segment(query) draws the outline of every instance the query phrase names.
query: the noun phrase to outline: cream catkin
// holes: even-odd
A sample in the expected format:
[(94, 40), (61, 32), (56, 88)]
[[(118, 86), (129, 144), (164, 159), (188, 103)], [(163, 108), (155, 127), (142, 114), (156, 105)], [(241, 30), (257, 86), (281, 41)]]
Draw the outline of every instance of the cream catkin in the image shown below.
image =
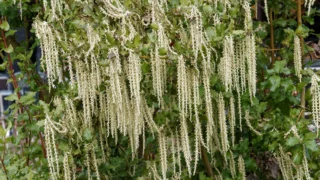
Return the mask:
[(235, 142), (235, 135), (236, 119), (235, 110), (234, 99), (232, 95), (230, 98), (230, 104), (229, 119), (230, 123), (229, 121), (230, 126), (231, 136), (231, 141), (232, 147), (234, 146)]
[(177, 160), (179, 168), (179, 172), (177, 174), (178, 178), (180, 176), (182, 171), (181, 160), (181, 144), (178, 131), (177, 129), (176, 132), (175, 138), (177, 149), (176, 154), (177, 152)]
[[(253, 103), (252, 100), (253, 97), (255, 97), (256, 89), (256, 55), (255, 38), (254, 34), (250, 34), (252, 35), (247, 35), (245, 39), (245, 53), (247, 62), (248, 74), (247, 72), (248, 80), (248, 84), (251, 103)], [(245, 11), (245, 22), (244, 20), (245, 30), (248, 32), (246, 33), (251, 33), (251, 32), (253, 29), (252, 21), (250, 4), (248, 2), (244, 2), (243, 7)]]
[(188, 109), (188, 105), (192, 104), (191, 103), (190, 90), (188, 87), (188, 83), (187, 72), (185, 62), (183, 56), (179, 56), (178, 60), (177, 71), (177, 77), (178, 96), (180, 115), (180, 136), (182, 149), (186, 162), (189, 174), (190, 176), (191, 174), (191, 170), (190, 163), (192, 158), (191, 157), (189, 141), (188, 132), (186, 121)]
[(70, 153), (66, 153), (65, 152), (63, 161), (64, 173), (64, 179), (66, 180), (70, 180), (72, 179), (71, 176), (72, 175), (70, 169), (69, 161), (68, 158), (68, 154)]
[(265, 14), (267, 18), (268, 23), (270, 23), (269, 13), (268, 8), (268, 0), (264, 0), (264, 8)]
[(158, 137), (160, 153), (161, 162), (161, 166), (162, 178), (165, 179), (166, 179), (167, 167), (167, 147), (166, 142), (167, 144), (166, 140), (167, 140), (164, 134), (163, 133), (159, 133), (159, 137)]
[(234, 52), (233, 43), (234, 45), (233, 39), (231, 36), (227, 36), (224, 40), (223, 47), (223, 56), (220, 61), (220, 63), (218, 69), (218, 73), (224, 85), (227, 92), (230, 92), (232, 89), (233, 88), (232, 75), (233, 70), (232, 69), (232, 64), (234, 60)]
[(230, 157), (229, 166), (231, 174), (233, 179), (236, 177), (236, 165), (234, 159), (233, 152), (232, 151), (228, 151), (230, 152)]
[(241, 175), (242, 179), (242, 180), (246, 180), (246, 173), (244, 160), (241, 155), (240, 155), (238, 159), (238, 170)]
[(158, 101), (161, 104), (163, 94), (164, 94), (165, 87), (166, 81), (166, 72), (165, 74), (166, 68), (166, 60), (160, 58), (158, 45), (156, 45), (155, 48), (154, 52), (151, 52), (151, 67), (152, 71), (153, 87), (156, 97), (157, 95)]
[(313, 6), (313, 4), (317, 1), (315, 0), (305, 0), (304, 4), (306, 5), (304, 6), (308, 8), (308, 12), (307, 14), (309, 17), (310, 14), (311, 6)]
[(277, 160), (282, 173), (282, 177), (286, 180), (290, 180), (295, 178), (294, 177), (292, 169), (292, 163), (291, 159), (289, 155), (284, 153), (283, 149), (281, 145), (279, 145), (279, 152), (277, 156), (276, 154), (276, 158)]
[(313, 120), (316, 127), (316, 128), (317, 136), (319, 131), (320, 115), (320, 92), (319, 81), (319, 77), (315, 74), (314, 74), (311, 79), (311, 87), (312, 103), (312, 110)]
[(261, 136), (262, 134), (253, 127), (252, 126), (250, 122), (251, 116), (250, 118), (250, 114), (248, 110), (246, 110), (245, 114), (245, 118), (247, 126), (251, 129), (249, 130), (251, 130), (257, 135)]
[(310, 180), (313, 178), (311, 178), (308, 166), (308, 161), (306, 155), (306, 149), (304, 144), (303, 151), (303, 158), (302, 163), (303, 167), (306, 180)]
[(191, 6), (191, 10), (190, 14), (188, 14), (185, 16), (189, 19), (191, 19), (190, 30), (191, 37), (192, 43), (192, 47), (194, 55), (194, 63), (195, 65), (198, 57), (199, 50), (200, 51), (202, 51), (203, 37), (203, 32), (202, 19), (201, 21), (202, 16), (201, 13), (196, 6)]
[(92, 180), (91, 172), (91, 168), (90, 155), (90, 146), (91, 145), (87, 144), (85, 146), (85, 152), (86, 160), (85, 164), (87, 168), (87, 170), (88, 180)]
[(45, 138), (46, 151), (48, 163), (49, 168), (51, 177), (53, 180), (58, 179), (59, 179), (59, 169), (58, 151), (56, 145), (55, 135), (55, 131), (59, 133), (63, 134), (67, 132), (67, 130), (62, 124), (58, 122), (52, 121), (50, 116), (48, 115), (50, 114), (46, 114), (46, 118), (44, 124), (44, 133), (46, 140)]
[(41, 44), (40, 42), (41, 52), (42, 56), (41, 63), (42, 68), (46, 69), (47, 74), (48, 78), (49, 90), (49, 92), (53, 86), (54, 88), (54, 82), (57, 78), (61, 79), (61, 73), (59, 73), (60, 69), (59, 61), (58, 46), (57, 48), (55, 37), (53, 32), (51, 28), (48, 24), (47, 22), (41, 22), (40, 20), (36, 20), (33, 25), (36, 31), (35, 32), (38, 39), (39, 37)]
[(193, 82), (193, 99), (195, 118), (195, 148), (194, 167), (194, 175), (196, 172), (197, 163), (199, 159), (200, 149), (201, 144), (205, 146), (202, 136), (202, 130), (199, 118), (198, 105), (200, 104), (199, 89), (198, 73), (194, 71), (192, 80)]
[(176, 175), (176, 144), (175, 139), (173, 133), (171, 133), (171, 139), (170, 137), (171, 143), (171, 152), (172, 158), (173, 170), (173, 174)]
[(227, 128), (226, 118), (225, 109), (225, 104), (223, 96), (220, 92), (219, 94), (218, 101), (219, 120), (220, 128), (220, 132), (222, 148), (222, 153), (224, 157), (225, 161), (227, 161), (227, 153), (229, 149), (229, 144)]
[(302, 68), (302, 57), (300, 41), (299, 37), (295, 35), (294, 38), (294, 61), (295, 73), (297, 77), (298, 77), (300, 82), (301, 82), (302, 76), (301, 72)]

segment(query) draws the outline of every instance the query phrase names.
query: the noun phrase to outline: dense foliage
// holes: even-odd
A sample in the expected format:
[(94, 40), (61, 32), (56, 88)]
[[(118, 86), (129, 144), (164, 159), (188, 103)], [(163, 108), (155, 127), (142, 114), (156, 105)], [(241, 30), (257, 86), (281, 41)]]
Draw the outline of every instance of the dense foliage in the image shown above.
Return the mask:
[[(253, 2), (246, 0), (133, 0), (58, 0), (29, 2), (23, 0), (19, 2), (0, 1), (1, 57), (3, 61), (0, 68), (6, 69), (15, 92), (6, 99), (14, 102), (7, 111), (6, 128), (0, 128), (1, 170), (0, 179), (199, 179), (316, 179), (320, 177), (318, 137), (320, 114), (320, 90), (317, 73), (303, 68), (305, 55), (313, 50), (302, 40), (312, 33), (302, 22), (313, 25), (313, 16), (319, 13), (310, 6), (315, 1), (305, 1), (305, 12), (301, 10), (301, 1), (283, 0), (265, 1), (266, 21), (254, 21)], [(41, 46), (41, 67), (46, 76), (43, 80), (39, 74), (36, 63), (32, 60), (36, 46)], [(18, 42), (14, 39), (16, 28), (25, 27), (26, 40)], [(30, 91), (24, 94), (21, 90), (23, 82), (28, 84)], [(18, 64), (21, 73), (16, 75), (12, 69), (14, 63)], [(12, 136), (5, 136), (10, 129), (14, 131)], [(305, 117), (306, 112), (313, 112), (309, 117)]]

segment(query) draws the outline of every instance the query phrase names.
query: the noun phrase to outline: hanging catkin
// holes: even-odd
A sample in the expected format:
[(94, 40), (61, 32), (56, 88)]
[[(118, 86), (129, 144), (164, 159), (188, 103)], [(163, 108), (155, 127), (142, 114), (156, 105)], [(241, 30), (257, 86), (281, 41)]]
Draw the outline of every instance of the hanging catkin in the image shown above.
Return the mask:
[[(140, 60), (138, 55), (130, 51), (128, 61), (129, 62), (128, 77), (130, 85), (130, 89), (131, 97), (135, 99), (135, 106), (138, 107), (140, 106), (140, 89), (141, 73), (141, 69)], [(140, 114), (139, 110), (141, 109), (139, 108), (137, 108), (138, 112), (135, 113)]]
[(299, 37), (295, 35), (294, 38), (294, 61), (295, 73), (297, 77), (298, 77), (300, 82), (301, 82), (302, 76), (301, 72), (302, 68), (302, 57), (300, 41)]
[(229, 149), (229, 145), (227, 129), (226, 115), (225, 108), (225, 104), (223, 96), (221, 93), (219, 93), (218, 102), (219, 119), (220, 129), (220, 136), (221, 140), (222, 148), (221, 150), (223, 155), (225, 159), (226, 162), (227, 160), (227, 153)]
[(213, 119), (213, 109), (211, 92), (210, 87), (210, 80), (211, 74), (210, 61), (207, 61), (203, 60), (202, 63), (203, 74), (202, 78), (203, 82), (205, 99), (205, 103), (206, 113), (208, 121), (206, 127), (206, 143), (209, 148), (210, 146), (209, 144), (211, 143), (213, 135), (213, 128), (216, 129)]
[(242, 180), (246, 180), (246, 175), (245, 164), (243, 159), (241, 155), (240, 155), (238, 159), (238, 168), (240, 175), (241, 173)]
[(152, 50), (151, 55), (151, 63), (153, 88), (154, 92), (158, 99), (158, 101), (161, 105), (162, 97), (164, 93), (166, 78), (166, 62), (165, 60), (160, 58), (158, 45), (156, 45), (155, 48), (154, 53)]
[(251, 119), (250, 114), (248, 110), (246, 110), (245, 114), (245, 118), (247, 126), (251, 129), (249, 130), (251, 130), (257, 135), (261, 136), (262, 134), (254, 128), (251, 124), (250, 119)]
[(233, 152), (232, 151), (228, 151), (230, 152), (230, 157), (229, 166), (231, 174), (233, 179), (235, 179), (236, 175), (236, 165), (234, 159)]
[(316, 128), (317, 136), (319, 131), (320, 115), (320, 92), (319, 81), (319, 77), (315, 74), (314, 74), (311, 79), (311, 89), (310, 89), (312, 97), (312, 111), (314, 123), (316, 127)]
[(194, 55), (194, 62), (192, 63), (196, 64), (196, 63), (198, 56), (199, 51), (202, 51), (203, 37), (203, 33), (202, 16), (201, 12), (200, 12), (196, 6), (191, 6), (191, 13), (186, 15), (187, 19), (191, 19), (190, 24), (190, 31), (192, 44), (192, 48)]
[(303, 167), (306, 180), (311, 180), (311, 178), (308, 166), (308, 161), (306, 155), (306, 149), (304, 144), (303, 151), (303, 158), (302, 163)]
[(267, 18), (268, 23), (270, 23), (269, 15), (268, 6), (268, 0), (264, 0), (264, 11)]
[(41, 65), (44, 70), (45, 68), (48, 78), (49, 90), (49, 92), (53, 86), (54, 88), (54, 81), (58, 79), (62, 79), (61, 76), (60, 70), (58, 49), (52, 28), (49, 26), (47, 22), (43, 22), (39, 20), (36, 20), (33, 24), (37, 38), (41, 39), (40, 40), (41, 54), (43, 55), (41, 59)]
[(165, 179), (166, 179), (167, 167), (167, 147), (166, 142), (167, 144), (166, 140), (167, 140), (164, 134), (161, 132), (160, 134), (159, 132), (159, 137), (158, 137), (160, 153), (161, 162), (161, 166), (162, 178)]
[(204, 147), (205, 146), (202, 135), (202, 130), (199, 118), (198, 105), (200, 104), (199, 89), (199, 79), (198, 81), (199, 75), (197, 71), (193, 71), (192, 73), (193, 91), (193, 99), (195, 118), (195, 148), (194, 167), (194, 175), (196, 172), (197, 163), (199, 159), (200, 149), (201, 143)]
[(317, 1), (315, 0), (305, 0), (304, 4), (306, 5), (304, 6), (308, 8), (308, 12), (307, 14), (309, 17), (310, 14), (311, 6), (313, 6), (313, 4)]
[(277, 156), (276, 154), (276, 158), (277, 160), (282, 173), (282, 178), (283, 176), (284, 180), (289, 180), (294, 179), (294, 177), (292, 169), (292, 161), (289, 155), (284, 152), (282, 147), (283, 146), (279, 145), (279, 151)]
[(59, 173), (60, 169), (59, 167), (58, 152), (56, 144), (57, 143), (55, 137), (55, 131), (61, 134), (63, 134), (67, 132), (67, 129), (59, 122), (52, 121), (50, 116), (48, 115), (50, 114), (46, 114), (46, 118), (44, 124), (44, 133), (45, 137), (46, 151), (49, 169), (50, 171), (50, 175), (53, 180), (58, 179), (59, 179)]
[(231, 141), (232, 147), (234, 146), (235, 142), (235, 130), (236, 124), (235, 109), (234, 99), (232, 95), (230, 98), (230, 103), (229, 103), (230, 105), (229, 118), (230, 124), (229, 122), (230, 126), (231, 136)]
[(64, 175), (64, 179), (66, 180), (70, 180), (72, 179), (71, 176), (72, 175), (70, 169), (69, 161), (68, 158), (68, 154), (69, 154), (71, 153), (66, 153), (65, 152), (63, 161)]
[(172, 157), (173, 171), (174, 176), (176, 173), (176, 149), (177, 151), (176, 147), (176, 143), (175, 138), (172, 132), (171, 133), (171, 139), (170, 137), (171, 143), (171, 151)]
[[(255, 97), (256, 89), (256, 55), (255, 38), (254, 34), (250, 34), (252, 35), (247, 35), (245, 39), (245, 53), (247, 62), (248, 74), (247, 72), (248, 82), (248, 86), (251, 103), (253, 103), (252, 98)], [(249, 2), (244, 2), (243, 7), (245, 11), (245, 22), (244, 20), (245, 30), (248, 32), (246, 33), (251, 33), (251, 32), (253, 29), (251, 13), (251, 10)]]
[(227, 36), (224, 40), (223, 47), (223, 55), (220, 61), (218, 69), (218, 72), (221, 79), (227, 92), (229, 92), (231, 91), (233, 86), (232, 77), (232, 72), (233, 72), (232, 68), (232, 64), (234, 60), (234, 52), (233, 43), (234, 45), (233, 39), (231, 36)]

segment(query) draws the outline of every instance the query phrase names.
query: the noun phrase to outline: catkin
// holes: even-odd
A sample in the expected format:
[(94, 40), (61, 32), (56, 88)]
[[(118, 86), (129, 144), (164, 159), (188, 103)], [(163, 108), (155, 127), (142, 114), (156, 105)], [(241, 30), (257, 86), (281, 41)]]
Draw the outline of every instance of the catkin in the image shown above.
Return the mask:
[(241, 175), (242, 179), (242, 180), (246, 180), (246, 175), (245, 164), (243, 159), (241, 155), (240, 155), (238, 159), (238, 169)]
[(310, 14), (311, 6), (313, 6), (313, 4), (317, 1), (315, 0), (306, 0), (304, 4), (306, 5), (304, 6), (308, 8), (308, 12), (307, 14), (309, 17)]
[(167, 167), (167, 151), (166, 138), (164, 134), (163, 133), (159, 133), (159, 144), (160, 154), (161, 162), (162, 178), (165, 179), (166, 179)]
[(298, 77), (300, 82), (301, 82), (302, 76), (301, 72), (302, 68), (302, 57), (300, 41), (299, 37), (295, 35), (294, 38), (294, 61), (295, 73), (297, 77)]
[(222, 152), (225, 159), (226, 162), (227, 160), (227, 152), (229, 149), (229, 143), (227, 129), (226, 117), (225, 110), (225, 104), (223, 96), (221, 93), (219, 93), (218, 102), (219, 117), (220, 131), (221, 140), (222, 148)]
[(317, 136), (319, 131), (320, 115), (320, 88), (318, 83), (319, 81), (319, 77), (315, 74), (314, 74), (311, 79), (311, 89), (310, 89), (312, 97), (312, 112), (313, 118), (316, 128)]

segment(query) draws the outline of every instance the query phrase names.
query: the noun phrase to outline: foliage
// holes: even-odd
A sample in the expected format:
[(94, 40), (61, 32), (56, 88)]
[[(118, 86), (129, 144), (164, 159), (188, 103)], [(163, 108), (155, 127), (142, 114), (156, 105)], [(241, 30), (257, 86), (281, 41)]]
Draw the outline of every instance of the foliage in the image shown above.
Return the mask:
[[(16, 4), (12, 1), (0, 1), (1, 20), (0, 27), (2, 34), (0, 41), (1, 56), (4, 61), (0, 68), (6, 69), (15, 92), (6, 99), (14, 102), (7, 111), (6, 128), (0, 128), (1, 178), (12, 179), (205, 179), (212, 175), (215, 179), (301, 179), (320, 178), (319, 149), (317, 144), (320, 94), (316, 72), (301, 68), (302, 56), (311, 50), (299, 38), (306, 38), (311, 31), (296, 20), (298, 16), (297, 1), (287, 0), (267, 1), (268, 10), (274, 14), (268, 17), (274, 28), (270, 30), (270, 23), (253, 20), (250, 6), (254, 2), (229, 0), (219, 1), (163, 0), (151, 1), (145, 0), (133, 1), (123, 0), (52, 1), (39, 2), (22, 1)], [(41, 68), (46, 72), (46, 79), (42, 80), (36, 69), (37, 64), (31, 61), (34, 49), (39, 44), (42, 50)], [(32, 34), (25, 41), (16, 42), (14, 36), (17, 27), (25, 26), (28, 35), (31, 24), (32, 19)], [(309, 16), (303, 16), (303, 21), (312, 24), (313, 16), (319, 12), (311, 8)], [(27, 82), (30, 91), (22, 95), (21, 82)], [(12, 66), (16, 61), (22, 73), (14, 74)], [(313, 116), (305, 118), (304, 111), (312, 111)], [(13, 136), (6, 136), (10, 129), (14, 130)], [(310, 127), (315, 127), (316, 131), (310, 131)], [(16, 15), (22, 12), (22, 18)], [(311, 83), (311, 88), (305, 88)]]

